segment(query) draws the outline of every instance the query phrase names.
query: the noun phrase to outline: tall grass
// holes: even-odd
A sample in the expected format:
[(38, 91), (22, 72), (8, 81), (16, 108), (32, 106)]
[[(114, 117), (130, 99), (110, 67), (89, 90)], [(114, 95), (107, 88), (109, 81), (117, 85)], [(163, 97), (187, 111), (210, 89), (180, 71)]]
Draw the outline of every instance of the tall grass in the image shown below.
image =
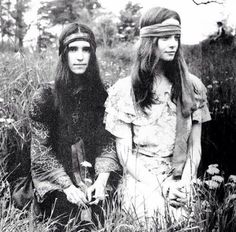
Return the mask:
[[(225, 161), (223, 166), (212, 165), (207, 168), (209, 164), (217, 162), (221, 164), (225, 157), (230, 160), (236, 150), (230, 151), (229, 147), (234, 147), (234, 128), (230, 131), (229, 126), (235, 125), (235, 92), (235, 65), (235, 47), (222, 47), (218, 48), (216, 44), (211, 45), (202, 43), (203, 46), (185, 47), (185, 54), (191, 71), (199, 76), (208, 88), (209, 98), (209, 103), (213, 121), (204, 128), (203, 157), (204, 162), (202, 170), (203, 178), (191, 188), (196, 192), (194, 200), (188, 203), (188, 217), (182, 223), (171, 221), (170, 217), (165, 217), (167, 228), (159, 231), (236, 231), (235, 218), (236, 200), (236, 179), (232, 171), (235, 163), (228, 165)], [(21, 176), (25, 176), (29, 170), (29, 155), (30, 133), (27, 112), (30, 99), (37, 87), (44, 82), (53, 81), (57, 57), (55, 51), (48, 51), (40, 54), (1, 53), (0, 66), (0, 192), (0, 231), (48, 231), (53, 228), (54, 221), (37, 222), (33, 217), (33, 208), (21, 210), (15, 208), (10, 196), (10, 191), (14, 186), (14, 180)], [(99, 48), (98, 53), (101, 75), (106, 87), (111, 86), (118, 79), (129, 75), (133, 58), (133, 45), (127, 44), (111, 49)], [(121, 210), (121, 197), (117, 195), (109, 203), (109, 207), (104, 209), (105, 221), (104, 225), (98, 225), (97, 231), (150, 231), (150, 225), (139, 223), (138, 219)], [(224, 62), (220, 61), (223, 56), (225, 58)], [(153, 232), (158, 230), (154, 227)]]

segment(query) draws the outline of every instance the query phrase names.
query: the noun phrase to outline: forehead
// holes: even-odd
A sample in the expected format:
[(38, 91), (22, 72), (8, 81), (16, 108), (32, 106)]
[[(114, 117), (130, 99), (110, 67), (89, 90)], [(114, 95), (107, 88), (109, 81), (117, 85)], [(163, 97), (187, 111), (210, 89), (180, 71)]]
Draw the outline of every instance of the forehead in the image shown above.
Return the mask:
[(165, 25), (171, 24), (174, 25), (180, 25), (179, 21), (173, 18), (168, 18), (170, 19), (165, 20), (160, 24)]
[(79, 41), (74, 41), (69, 44), (68, 46), (71, 47), (90, 47), (90, 43), (86, 41), (82, 40), (77, 40)]

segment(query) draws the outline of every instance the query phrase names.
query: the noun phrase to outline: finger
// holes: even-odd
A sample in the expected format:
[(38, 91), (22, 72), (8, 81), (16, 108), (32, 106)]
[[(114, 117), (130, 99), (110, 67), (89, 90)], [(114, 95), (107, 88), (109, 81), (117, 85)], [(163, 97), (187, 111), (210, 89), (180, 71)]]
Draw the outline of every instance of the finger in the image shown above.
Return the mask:
[(105, 199), (105, 195), (103, 194), (95, 194), (94, 197), (95, 199), (104, 200)]
[(72, 195), (75, 200), (76, 204), (86, 204), (87, 202), (86, 198), (84, 193), (79, 190), (74, 192), (73, 191)]
[(96, 198), (98, 199), (96, 199), (88, 204), (92, 205), (97, 205), (99, 203), (100, 199)]
[(80, 194), (77, 195), (77, 200), (82, 203), (85, 204), (88, 202), (85, 195), (80, 193)]
[(186, 193), (180, 191), (176, 189), (175, 190), (174, 189), (172, 193), (175, 197), (180, 198), (186, 198)]
[(108, 195), (106, 192), (105, 194), (103, 190), (100, 194), (100, 191), (99, 193), (95, 193), (94, 198), (102, 200), (102, 201), (105, 200), (106, 197), (108, 197)]
[(77, 202), (73, 195), (72, 194), (68, 194), (67, 196), (67, 200), (73, 204), (76, 204)]
[(173, 207), (177, 208), (183, 206), (183, 203), (179, 202), (175, 200), (170, 200), (170, 205)]
[(92, 193), (94, 190), (94, 188), (89, 187), (87, 190), (87, 194), (86, 192), (88, 200), (90, 202), (92, 199)]

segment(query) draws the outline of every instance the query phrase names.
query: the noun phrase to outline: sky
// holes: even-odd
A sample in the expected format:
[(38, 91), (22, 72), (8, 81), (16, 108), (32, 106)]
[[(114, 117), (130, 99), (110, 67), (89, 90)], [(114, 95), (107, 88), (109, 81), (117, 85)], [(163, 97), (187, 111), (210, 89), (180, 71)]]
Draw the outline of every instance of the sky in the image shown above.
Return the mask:
[[(236, 0), (219, 0), (224, 2), (224, 4), (219, 4), (213, 3), (205, 5), (198, 5), (194, 4), (192, 0), (132, 0), (133, 3), (139, 3), (143, 7), (142, 12), (144, 12), (149, 8), (156, 6), (161, 6), (169, 8), (177, 11), (180, 15), (182, 23), (182, 43), (187, 44), (195, 44), (206, 38), (209, 35), (217, 31), (217, 26), (216, 22), (227, 18), (227, 25), (233, 28), (236, 28)], [(115, 15), (119, 15), (120, 10), (124, 9), (126, 4), (128, 3), (128, 0), (98, 0), (106, 11), (114, 13)], [(26, 17), (26, 21), (34, 24), (36, 19), (36, 14), (39, 4), (39, 0), (32, 0), (31, 5), (31, 10), (27, 13)], [(29, 41), (34, 40), (37, 36), (37, 32), (36, 28), (32, 26), (30, 30), (25, 39)], [(207, 1), (205, 0), (195, 0), (198, 1)]]

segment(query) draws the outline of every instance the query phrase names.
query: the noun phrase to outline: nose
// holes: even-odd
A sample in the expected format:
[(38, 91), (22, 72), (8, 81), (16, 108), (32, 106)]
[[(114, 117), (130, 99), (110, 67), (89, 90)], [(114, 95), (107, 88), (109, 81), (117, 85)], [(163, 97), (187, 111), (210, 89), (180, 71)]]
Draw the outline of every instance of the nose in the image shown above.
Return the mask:
[(169, 40), (169, 46), (173, 48), (177, 47), (178, 45), (178, 39), (176, 39), (176, 38), (174, 35), (170, 37)]
[(83, 60), (84, 59), (84, 55), (82, 49), (78, 49), (77, 53), (76, 51), (76, 56), (77, 60)]

